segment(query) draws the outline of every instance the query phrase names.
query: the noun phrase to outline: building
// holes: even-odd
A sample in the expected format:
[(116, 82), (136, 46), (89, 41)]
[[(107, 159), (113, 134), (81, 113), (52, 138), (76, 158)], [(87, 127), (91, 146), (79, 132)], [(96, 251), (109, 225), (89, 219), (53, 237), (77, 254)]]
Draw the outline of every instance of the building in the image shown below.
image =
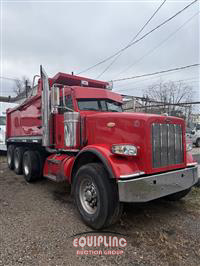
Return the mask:
[(141, 111), (136, 110), (139, 108), (137, 107), (142, 107), (143, 105), (135, 98), (131, 97), (131, 100), (130, 98), (125, 96), (123, 99), (123, 110), (126, 112), (142, 112), (142, 108)]
[(191, 114), (191, 120), (194, 125), (200, 124), (200, 114)]

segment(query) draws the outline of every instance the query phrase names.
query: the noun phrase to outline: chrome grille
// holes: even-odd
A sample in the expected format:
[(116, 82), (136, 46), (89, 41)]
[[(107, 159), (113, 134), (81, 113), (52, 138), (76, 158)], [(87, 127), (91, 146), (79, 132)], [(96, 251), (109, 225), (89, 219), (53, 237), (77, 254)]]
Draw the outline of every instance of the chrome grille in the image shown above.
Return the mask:
[(170, 165), (183, 163), (183, 150), (182, 133), (182, 129), (181, 125), (175, 124), (165, 124), (153, 123), (152, 126), (152, 155), (153, 160), (152, 162), (153, 168), (165, 167), (166, 166)]

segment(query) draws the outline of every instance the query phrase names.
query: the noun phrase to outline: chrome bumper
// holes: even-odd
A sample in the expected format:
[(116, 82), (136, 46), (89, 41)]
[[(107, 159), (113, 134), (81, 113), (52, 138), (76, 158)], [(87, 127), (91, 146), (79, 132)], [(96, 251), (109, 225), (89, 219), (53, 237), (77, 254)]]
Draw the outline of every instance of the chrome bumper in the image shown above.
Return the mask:
[(118, 182), (119, 200), (122, 202), (145, 202), (149, 201), (168, 195), (187, 189), (191, 187), (198, 182), (198, 178), (197, 171), (197, 166), (193, 167), (180, 170), (166, 173), (159, 174), (138, 178), (126, 180), (119, 180)]

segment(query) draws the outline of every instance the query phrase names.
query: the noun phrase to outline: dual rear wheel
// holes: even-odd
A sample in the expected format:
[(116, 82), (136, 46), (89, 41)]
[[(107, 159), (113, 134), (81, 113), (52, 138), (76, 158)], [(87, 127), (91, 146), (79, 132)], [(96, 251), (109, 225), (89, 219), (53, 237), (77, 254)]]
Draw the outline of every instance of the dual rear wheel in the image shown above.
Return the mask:
[(8, 167), (12, 170), (14, 169), (15, 173), (19, 175), (24, 173), (25, 180), (28, 182), (33, 182), (39, 179), (42, 175), (43, 162), (41, 154), (38, 151), (28, 150), (21, 146), (16, 147), (13, 145), (9, 145), (8, 148), (7, 153), (7, 157)]

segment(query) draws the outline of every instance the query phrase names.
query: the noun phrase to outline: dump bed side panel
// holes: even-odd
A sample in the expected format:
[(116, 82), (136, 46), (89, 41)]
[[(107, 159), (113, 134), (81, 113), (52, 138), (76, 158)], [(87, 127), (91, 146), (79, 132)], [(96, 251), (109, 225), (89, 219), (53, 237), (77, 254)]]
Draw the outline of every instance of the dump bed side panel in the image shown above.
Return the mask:
[(41, 112), (41, 96), (34, 96), (18, 107), (8, 111), (7, 114), (7, 139), (14, 137), (39, 136), (43, 135), (42, 134), (42, 132), (41, 125), (42, 127)]

